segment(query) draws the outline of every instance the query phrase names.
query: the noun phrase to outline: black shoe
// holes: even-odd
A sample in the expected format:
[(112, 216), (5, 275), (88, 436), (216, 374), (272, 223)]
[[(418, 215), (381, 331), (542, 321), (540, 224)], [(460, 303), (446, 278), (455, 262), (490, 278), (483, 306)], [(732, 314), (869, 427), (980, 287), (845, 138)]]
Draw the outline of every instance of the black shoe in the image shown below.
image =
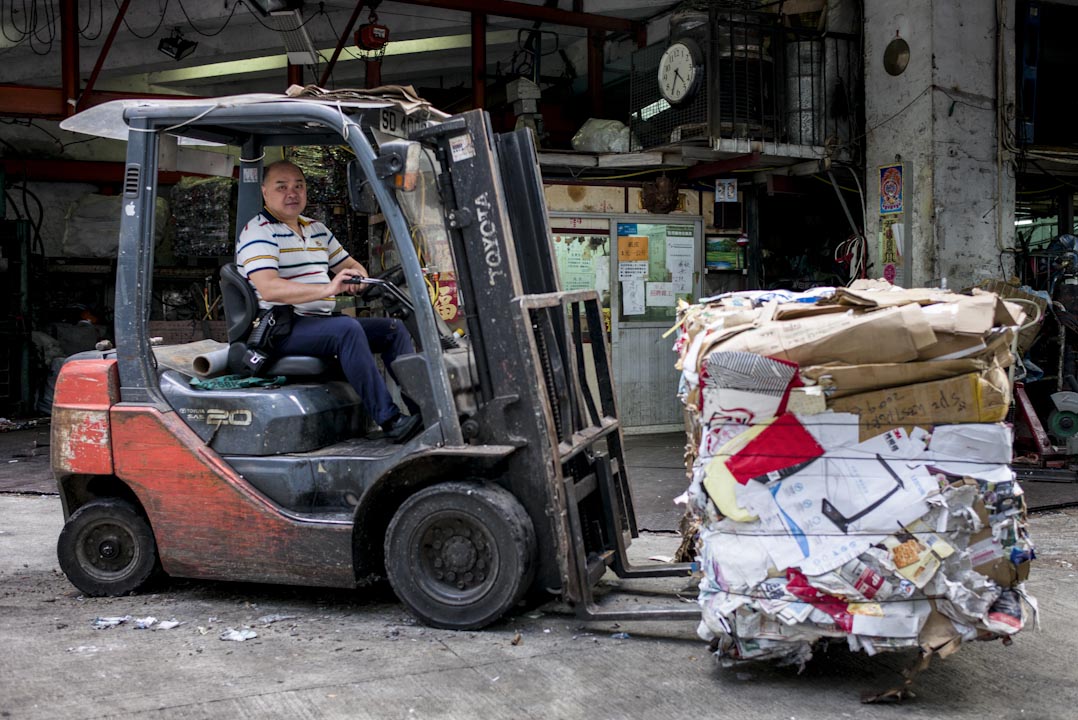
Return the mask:
[(382, 425), (384, 437), (394, 443), (399, 444), (406, 442), (418, 434), (422, 427), (421, 417), (418, 415), (408, 415), (398, 414), (395, 418)]

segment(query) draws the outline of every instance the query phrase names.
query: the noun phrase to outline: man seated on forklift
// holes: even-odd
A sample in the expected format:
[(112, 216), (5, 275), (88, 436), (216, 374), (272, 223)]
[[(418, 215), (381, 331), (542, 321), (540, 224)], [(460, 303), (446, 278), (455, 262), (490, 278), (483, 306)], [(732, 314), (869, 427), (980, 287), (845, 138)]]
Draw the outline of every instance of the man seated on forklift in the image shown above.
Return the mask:
[(275, 305), (291, 304), (296, 312), (289, 336), (275, 341), (275, 349), (282, 355), (307, 355), (326, 358), (338, 358), (347, 379), (360, 396), (368, 415), (378, 423), (392, 442), (403, 443), (415, 436), (423, 427), (416, 406), (408, 402), (413, 414), (406, 415), (396, 406), (376, 365), (372, 350), (381, 354), (387, 369), (398, 356), (415, 352), (412, 340), (403, 324), (394, 318), (356, 318), (332, 314), (335, 307), (334, 296), (343, 292), (354, 295), (366, 287), (349, 279), (368, 277), (368, 271), (344, 249), (325, 225), (301, 215), (307, 204), (305, 178), (299, 167), (289, 161), (278, 161), (266, 167), (262, 182), (263, 210), (245, 225), (238, 238), (237, 265), (256, 291), (262, 309)]

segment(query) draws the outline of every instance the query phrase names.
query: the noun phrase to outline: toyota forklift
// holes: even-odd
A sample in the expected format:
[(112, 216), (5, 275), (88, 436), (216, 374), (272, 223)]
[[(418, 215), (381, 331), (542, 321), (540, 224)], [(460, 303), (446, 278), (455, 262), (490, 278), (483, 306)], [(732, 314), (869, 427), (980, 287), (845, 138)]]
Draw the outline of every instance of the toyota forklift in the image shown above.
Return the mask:
[[(404, 605), (424, 623), (440, 628), (479, 629), (503, 616), (531, 592), (559, 594), (584, 620), (699, 618), (695, 605), (626, 609), (597, 600), (596, 585), (610, 569), (620, 578), (687, 577), (688, 565), (633, 566), (626, 553), (637, 528), (624, 458), (602, 310), (595, 291), (565, 292), (560, 287), (535, 147), (527, 130), (495, 135), (483, 110), (448, 116), (419, 101), (391, 92), (254, 96), (200, 99), (116, 101), (88, 109), (63, 122), (64, 129), (127, 140), (115, 290), (115, 349), (78, 354), (65, 363), (57, 380), (52, 418), (52, 463), (66, 519), (58, 541), (59, 564), (71, 582), (87, 596), (121, 595), (137, 591), (158, 573), (187, 578), (356, 589), (385, 578)], [(268, 147), (345, 146), (355, 155), (348, 168), (348, 191), (355, 210), (381, 213), (401, 263), (373, 279), (371, 294), (411, 330), (417, 350), (393, 363), (401, 391), (419, 405), (423, 430), (399, 446), (370, 431), (358, 395), (325, 357), (275, 357), (263, 374), (288, 378), (280, 385), (208, 391), (192, 388), (190, 374), (158, 361), (148, 328), (154, 280), (154, 217), (160, 145), (167, 134), (239, 149), (237, 230), (260, 211), (263, 158)], [(230, 370), (239, 372), (257, 306), (253, 292), (232, 265), (221, 270)], [(465, 324), (463, 335), (451, 332), (432, 308), (417, 247), (456, 277)]]

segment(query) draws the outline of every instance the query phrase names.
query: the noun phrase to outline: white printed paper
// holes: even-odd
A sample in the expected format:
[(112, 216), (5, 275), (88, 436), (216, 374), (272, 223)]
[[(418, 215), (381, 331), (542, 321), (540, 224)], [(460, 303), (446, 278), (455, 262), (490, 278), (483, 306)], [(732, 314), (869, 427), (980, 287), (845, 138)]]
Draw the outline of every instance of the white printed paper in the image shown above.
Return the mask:
[(637, 279), (628, 279), (621, 282), (621, 296), (622, 312), (625, 316), (640, 315), (645, 314), (645, 281)]
[(595, 267), (595, 290), (601, 295), (605, 292), (609, 292), (610, 288), (610, 269), (608, 256), (600, 256), (596, 262)]
[(647, 277), (650, 264), (646, 261), (619, 261), (618, 266), (619, 276), (619, 280), (626, 281), (624, 280), (642, 279)]
[(676, 299), (673, 283), (667, 282), (648, 282), (646, 285), (646, 305), (654, 307), (674, 307)]
[[(798, 565), (806, 575), (823, 574), (860, 555), (872, 544), (925, 514), (929, 509), (923, 499), (936, 484), (924, 466), (883, 460), (879, 457), (860, 453), (844, 448), (839, 458), (825, 455), (798, 472), (777, 483), (765, 487), (753, 480), (737, 493), (738, 502), (758, 516), (765, 526), (774, 527), (777, 520), (784, 527), (787, 539), (794, 541), (805, 557)], [(780, 558), (772, 547), (772, 559), (778, 562), (789, 562), (794, 555), (784, 549)], [(831, 509), (825, 513), (825, 501)]]
[(694, 238), (673, 236), (666, 239), (666, 268), (670, 272), (675, 294), (693, 293), (692, 283), (695, 266), (695, 259)]

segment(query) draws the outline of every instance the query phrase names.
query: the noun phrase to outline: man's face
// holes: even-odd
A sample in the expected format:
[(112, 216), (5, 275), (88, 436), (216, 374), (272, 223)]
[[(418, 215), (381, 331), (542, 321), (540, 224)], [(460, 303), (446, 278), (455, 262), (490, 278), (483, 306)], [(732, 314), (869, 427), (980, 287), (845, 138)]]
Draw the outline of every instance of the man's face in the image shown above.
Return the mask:
[(262, 184), (262, 192), (266, 208), (279, 220), (286, 222), (294, 221), (304, 210), (307, 204), (305, 180), (303, 175), (298, 168), (288, 165), (279, 165), (270, 169)]

